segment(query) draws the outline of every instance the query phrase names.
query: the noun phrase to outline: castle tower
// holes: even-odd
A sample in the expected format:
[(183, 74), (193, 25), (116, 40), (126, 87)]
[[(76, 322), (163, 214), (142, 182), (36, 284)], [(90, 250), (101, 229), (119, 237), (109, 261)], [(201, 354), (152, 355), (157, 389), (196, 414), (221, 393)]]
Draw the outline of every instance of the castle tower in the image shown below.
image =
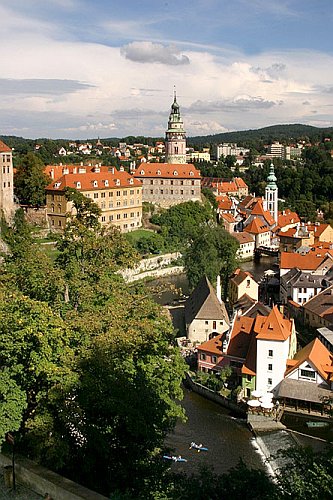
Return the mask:
[(15, 208), (14, 200), (13, 181), (13, 173), (12, 150), (7, 145), (0, 140), (0, 211), (2, 211), (7, 221), (10, 222), (14, 214)]
[(275, 175), (274, 169), (274, 165), (271, 163), (269, 174), (267, 178), (267, 184), (265, 190), (265, 200), (267, 209), (271, 214), (276, 224), (278, 220), (278, 188), (276, 183), (277, 179)]
[(174, 100), (172, 105), (168, 123), (168, 128), (166, 132), (166, 139), (165, 143), (166, 151), (166, 163), (177, 164), (186, 164), (186, 136), (182, 120), (180, 115), (179, 106), (176, 99), (176, 91), (174, 91)]

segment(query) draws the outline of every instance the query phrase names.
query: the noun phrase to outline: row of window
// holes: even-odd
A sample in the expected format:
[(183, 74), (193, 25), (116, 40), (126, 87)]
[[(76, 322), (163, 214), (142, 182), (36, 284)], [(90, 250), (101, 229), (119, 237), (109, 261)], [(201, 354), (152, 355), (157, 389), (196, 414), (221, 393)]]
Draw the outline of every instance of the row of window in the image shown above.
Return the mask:
[[(101, 198), (105, 198), (107, 193), (105, 192), (94, 192), (91, 196), (91, 193), (86, 193), (85, 196), (89, 198), (89, 197), (93, 197), (95, 199)], [(126, 190), (122, 191), (118, 190), (116, 192), (116, 196), (118, 197), (122, 196), (126, 196), (128, 195), (128, 191)], [(129, 190), (129, 195), (131, 195), (132, 197), (135, 193), (135, 190), (133, 189), (131, 190)], [(113, 197), (114, 195), (114, 191), (109, 191), (108, 194), (109, 197)], [(136, 194), (140, 194), (140, 189), (136, 189)]]
[[(154, 180), (150, 180), (150, 184), (153, 185), (153, 184), (162, 185), (195, 185), (196, 181), (195, 180), (189, 181), (185, 181), (182, 180), (178, 181), (170, 180), (170, 181), (162, 179), (161, 179)], [(198, 183), (199, 185), (199, 180)]]
[[(158, 190), (156, 189), (155, 188), (155, 193), (158, 194), (168, 194), (168, 190), (166, 188), (165, 193), (163, 189)], [(191, 189), (191, 193), (189, 192), (190, 190), (186, 190), (186, 194), (188, 195), (189, 194), (194, 195), (196, 191), (192, 190)], [(176, 194), (176, 195), (178, 194), (178, 190), (170, 190), (170, 195)], [(179, 194), (182, 195), (184, 194), (184, 190), (180, 190)], [(150, 191), (150, 194), (154, 195), (154, 191), (152, 188)]]
[(9, 187), (11, 187), (11, 183), (9, 182), (5, 183), (7, 182), (4, 182), (3, 185), (4, 188)]
[[(127, 207), (128, 205), (128, 200), (124, 200), (120, 201), (116, 201), (116, 207)], [(132, 206), (137, 206), (141, 205), (140, 201), (139, 199), (135, 200), (136, 199), (130, 199), (130, 201), (129, 205)], [(100, 204), (100, 208), (103, 209), (107, 208), (106, 207), (106, 202), (104, 201), (103, 200)], [(112, 208), (114, 207), (114, 203), (113, 201), (109, 201), (108, 206), (108, 208)]]
[(9, 166), (5, 167), (7, 166), (3, 166), (3, 174), (5, 174), (7, 169), (7, 173), (11, 173), (10, 172), (10, 167)]

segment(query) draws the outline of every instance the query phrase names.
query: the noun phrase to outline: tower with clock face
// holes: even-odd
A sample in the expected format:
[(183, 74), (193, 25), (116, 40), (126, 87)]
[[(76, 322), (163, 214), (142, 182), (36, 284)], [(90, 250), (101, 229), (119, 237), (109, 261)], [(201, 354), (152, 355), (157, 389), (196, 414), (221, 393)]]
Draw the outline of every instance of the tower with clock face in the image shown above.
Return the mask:
[(180, 115), (179, 106), (176, 99), (176, 91), (174, 91), (174, 100), (172, 105), (168, 123), (168, 128), (166, 132), (166, 139), (165, 143), (166, 149), (166, 163), (175, 164), (186, 164), (186, 136), (184, 128), (183, 122)]

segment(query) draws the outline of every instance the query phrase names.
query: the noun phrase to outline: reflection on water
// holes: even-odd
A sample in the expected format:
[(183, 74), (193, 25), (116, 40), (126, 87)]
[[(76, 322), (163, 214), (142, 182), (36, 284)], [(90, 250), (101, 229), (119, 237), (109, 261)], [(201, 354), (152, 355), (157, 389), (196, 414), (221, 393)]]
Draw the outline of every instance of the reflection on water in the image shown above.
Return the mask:
[[(224, 408), (203, 398), (195, 393), (185, 389), (183, 404), (188, 420), (184, 423), (177, 423), (175, 431), (169, 435), (166, 441), (166, 446), (172, 449), (172, 453), (186, 458), (188, 462), (183, 464), (178, 463), (174, 466), (177, 470), (186, 471), (190, 473), (197, 471), (201, 464), (214, 468), (217, 473), (222, 473), (226, 472), (239, 463), (240, 457), (249, 467), (264, 469), (265, 467), (260, 455), (256, 450), (254, 439), (246, 424), (245, 420), (236, 419), (230, 416)], [(192, 441), (202, 444), (208, 448), (208, 452), (198, 452), (194, 450), (190, 450), (189, 446)]]

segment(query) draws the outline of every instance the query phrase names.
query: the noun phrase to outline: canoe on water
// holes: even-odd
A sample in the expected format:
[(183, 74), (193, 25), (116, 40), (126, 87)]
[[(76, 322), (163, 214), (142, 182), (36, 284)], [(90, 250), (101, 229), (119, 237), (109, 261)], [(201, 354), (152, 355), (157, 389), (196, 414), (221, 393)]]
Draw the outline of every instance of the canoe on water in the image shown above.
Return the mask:
[(203, 446), (204, 445), (200, 444), (199, 445), (193, 442), (190, 445), (190, 449), (194, 449), (200, 452), (201, 451), (208, 451), (208, 448)]
[(170, 456), (164, 455), (163, 457), (164, 459), (171, 460), (175, 462), (187, 462), (187, 460), (179, 456), (180, 457), (174, 456)]

